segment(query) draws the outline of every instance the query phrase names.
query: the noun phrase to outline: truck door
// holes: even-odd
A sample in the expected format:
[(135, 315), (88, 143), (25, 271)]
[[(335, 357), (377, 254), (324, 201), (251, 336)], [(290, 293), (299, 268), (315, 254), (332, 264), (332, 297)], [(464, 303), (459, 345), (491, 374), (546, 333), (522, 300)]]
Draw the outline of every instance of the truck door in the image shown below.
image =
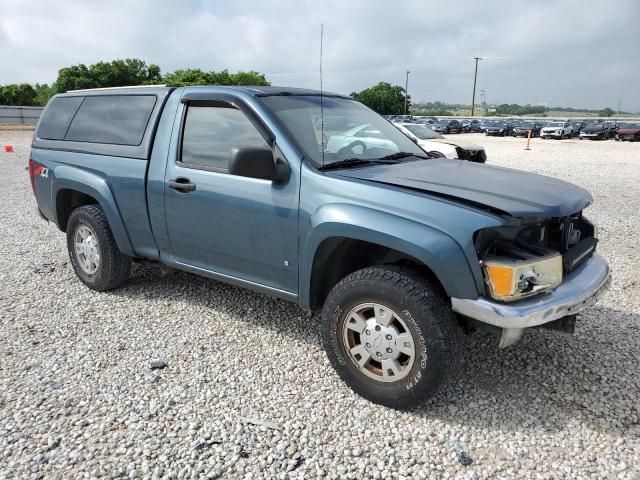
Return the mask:
[(299, 171), (292, 165), (292, 173), (287, 183), (275, 184), (271, 181), (233, 175), (228, 172), (228, 163), (232, 149), (246, 147), (271, 147), (264, 134), (265, 128), (255, 116), (247, 114), (237, 107), (238, 102), (215, 100), (185, 102), (182, 108), (182, 125), (175, 158), (169, 158), (165, 175), (165, 208), (167, 231), (174, 261), (190, 270), (259, 289), (264, 287), (276, 294), (284, 292), (284, 296), (297, 295), (298, 275), (298, 229)]

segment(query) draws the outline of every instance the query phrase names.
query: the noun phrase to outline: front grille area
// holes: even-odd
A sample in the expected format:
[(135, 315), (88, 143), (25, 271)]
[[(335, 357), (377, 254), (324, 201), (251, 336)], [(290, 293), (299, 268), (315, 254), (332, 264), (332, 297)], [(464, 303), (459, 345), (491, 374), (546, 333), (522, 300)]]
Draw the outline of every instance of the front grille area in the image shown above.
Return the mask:
[(548, 235), (546, 241), (547, 246), (562, 254), (564, 271), (565, 276), (569, 274), (590, 257), (595, 250), (598, 240), (594, 236), (594, 226), (584, 219), (579, 214), (547, 221), (545, 227)]
[(486, 160), (486, 154), (484, 150), (473, 151), (471, 150), (466, 150), (460, 147), (456, 147), (456, 150), (458, 158), (464, 160), (480, 163), (484, 163)]

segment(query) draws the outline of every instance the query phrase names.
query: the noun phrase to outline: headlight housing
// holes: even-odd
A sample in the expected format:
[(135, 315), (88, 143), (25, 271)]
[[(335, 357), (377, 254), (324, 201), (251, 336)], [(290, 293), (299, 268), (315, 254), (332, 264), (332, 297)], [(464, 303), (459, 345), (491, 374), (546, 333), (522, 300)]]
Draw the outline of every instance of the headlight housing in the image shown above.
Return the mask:
[(558, 254), (553, 254), (548, 257), (522, 261), (488, 257), (483, 263), (483, 270), (490, 295), (497, 300), (506, 301), (514, 301), (531, 296), (556, 287), (562, 282), (563, 274), (562, 256)]

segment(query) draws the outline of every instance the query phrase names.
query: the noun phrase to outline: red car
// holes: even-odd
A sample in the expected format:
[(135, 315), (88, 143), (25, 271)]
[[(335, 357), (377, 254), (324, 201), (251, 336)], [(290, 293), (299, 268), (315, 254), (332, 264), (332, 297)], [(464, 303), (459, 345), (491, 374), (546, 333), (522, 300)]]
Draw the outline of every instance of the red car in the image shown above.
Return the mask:
[(640, 123), (636, 123), (632, 124), (628, 124), (620, 126), (617, 131), (615, 139), (621, 141), (640, 141)]

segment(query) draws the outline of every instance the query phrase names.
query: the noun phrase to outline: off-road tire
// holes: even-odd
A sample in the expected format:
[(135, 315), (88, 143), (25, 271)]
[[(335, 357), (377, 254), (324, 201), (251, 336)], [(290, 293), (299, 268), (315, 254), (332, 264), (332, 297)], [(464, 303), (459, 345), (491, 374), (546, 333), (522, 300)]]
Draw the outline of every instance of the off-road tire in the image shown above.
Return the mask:
[[(69, 258), (76, 274), (85, 285), (94, 290), (103, 291), (114, 289), (122, 285), (128, 279), (131, 267), (131, 258), (121, 253), (114, 238), (106, 217), (100, 206), (96, 205), (87, 205), (75, 209), (71, 214), (66, 229)], [(91, 274), (86, 273), (80, 265), (75, 248), (74, 234), (80, 225), (87, 225), (97, 236), (100, 259), (96, 273)]]
[[(430, 281), (411, 269), (389, 265), (365, 268), (348, 275), (333, 288), (324, 305), (322, 315), (322, 338), (329, 360), (341, 378), (353, 391), (372, 402), (396, 409), (411, 409), (423, 403), (437, 393), (457, 367), (461, 331), (454, 315), (445, 297)], [(392, 309), (409, 328), (416, 348), (416, 359), (408, 374), (397, 381), (386, 383), (370, 378), (360, 371), (350, 356), (344, 341), (342, 331), (346, 316), (355, 306), (367, 302), (379, 303)]]

